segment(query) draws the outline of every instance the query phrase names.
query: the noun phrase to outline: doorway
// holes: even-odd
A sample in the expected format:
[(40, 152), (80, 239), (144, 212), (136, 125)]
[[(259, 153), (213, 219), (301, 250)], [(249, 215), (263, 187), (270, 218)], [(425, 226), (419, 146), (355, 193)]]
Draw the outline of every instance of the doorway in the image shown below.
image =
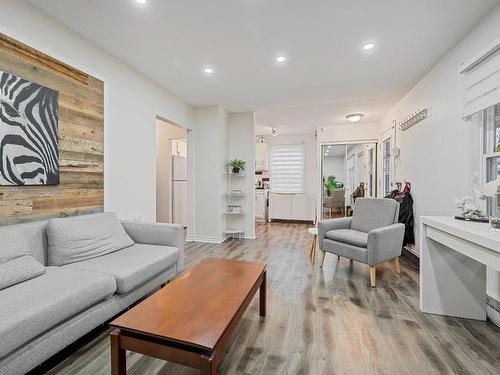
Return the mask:
[(348, 216), (352, 215), (352, 209), (355, 199), (359, 197), (376, 197), (376, 143), (354, 143), (350, 144), (329, 144), (323, 145), (321, 149), (322, 161), (321, 175), (322, 181), (321, 218), (325, 219)]
[(162, 223), (171, 223), (180, 224), (186, 227), (188, 223), (188, 146), (187, 142), (188, 130), (176, 125), (161, 119), (156, 119), (156, 221)]

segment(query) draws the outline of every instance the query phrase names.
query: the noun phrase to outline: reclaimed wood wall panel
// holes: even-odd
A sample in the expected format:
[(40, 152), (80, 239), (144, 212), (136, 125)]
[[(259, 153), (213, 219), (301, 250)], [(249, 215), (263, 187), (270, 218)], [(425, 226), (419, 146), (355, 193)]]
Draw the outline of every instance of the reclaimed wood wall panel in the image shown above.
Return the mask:
[(39, 84), (59, 91), (59, 121), (58, 128), (59, 138), (60, 184), (53, 186), (0, 186), (0, 225), (5, 225), (30, 221), (44, 220), (48, 218), (70, 216), (103, 211), (104, 201), (104, 83), (100, 80), (59, 61), (45, 54), (0, 33), (0, 69)]

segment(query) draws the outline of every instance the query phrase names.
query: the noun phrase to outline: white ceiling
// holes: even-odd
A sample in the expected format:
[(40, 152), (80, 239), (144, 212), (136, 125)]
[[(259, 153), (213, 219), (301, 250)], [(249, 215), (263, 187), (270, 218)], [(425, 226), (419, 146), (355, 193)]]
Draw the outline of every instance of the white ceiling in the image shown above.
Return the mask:
[[(267, 125), (280, 127), (280, 134), (309, 132), (318, 126), (345, 124), (344, 116), (351, 112), (364, 112), (364, 122), (377, 122), (498, 0), (216, 0), (148, 0), (144, 7), (131, 0), (27, 0), (33, 5), (94, 42), (193, 105), (221, 105), (230, 111), (256, 111), (257, 133), (269, 133)], [(278, 53), (288, 56), (288, 63), (282, 66), (275, 65), (273, 59)], [(370, 53), (362, 52), (361, 46), (368, 41), (376, 42), (376, 48)], [(214, 67), (216, 73), (211, 77), (204, 76), (202, 69), (206, 66)]]

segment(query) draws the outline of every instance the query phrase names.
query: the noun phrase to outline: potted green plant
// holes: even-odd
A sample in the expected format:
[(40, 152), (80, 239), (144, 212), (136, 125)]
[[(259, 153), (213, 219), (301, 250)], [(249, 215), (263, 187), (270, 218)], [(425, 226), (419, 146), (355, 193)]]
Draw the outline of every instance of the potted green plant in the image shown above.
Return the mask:
[(239, 159), (235, 158), (237, 159), (230, 160), (227, 162), (226, 167), (231, 168), (231, 172), (236, 174), (241, 172), (240, 171), (245, 171), (246, 161)]
[(336, 187), (337, 184), (335, 176), (328, 176), (325, 182), (324, 181), (324, 186), (328, 197), (330, 197), (332, 192)]

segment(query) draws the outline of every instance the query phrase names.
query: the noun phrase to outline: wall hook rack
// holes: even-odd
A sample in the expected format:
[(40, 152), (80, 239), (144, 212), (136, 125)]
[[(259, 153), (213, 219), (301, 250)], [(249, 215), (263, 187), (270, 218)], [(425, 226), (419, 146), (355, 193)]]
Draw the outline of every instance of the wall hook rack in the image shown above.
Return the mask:
[(400, 130), (405, 131), (411, 127), (422, 121), (427, 118), (429, 113), (429, 109), (426, 108), (418, 111), (410, 116), (406, 119), (401, 122), (400, 122), (399, 126)]

